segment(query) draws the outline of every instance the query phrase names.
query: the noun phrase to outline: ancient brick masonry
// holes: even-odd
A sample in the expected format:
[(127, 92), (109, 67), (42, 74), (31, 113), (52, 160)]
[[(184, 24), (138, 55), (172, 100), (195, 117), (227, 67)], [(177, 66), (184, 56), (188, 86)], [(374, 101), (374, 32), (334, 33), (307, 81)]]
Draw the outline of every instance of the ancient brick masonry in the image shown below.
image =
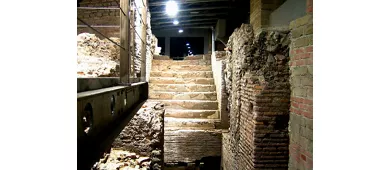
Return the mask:
[[(222, 162), (224, 169), (243, 170), (275, 168), (280, 168), (285, 169), (288, 165), (288, 126), (290, 102), (289, 101), (290, 95), (288, 58), (289, 52), (290, 36), (289, 31), (263, 31), (255, 37), (251, 25), (242, 24), (241, 28), (235, 30), (228, 42), (228, 48), (232, 50), (227, 53), (225, 75), (226, 89), (229, 96), (228, 103), (228, 108), (230, 112), (230, 128), (229, 134), (224, 134), (223, 140), (223, 158)], [(228, 159), (233, 156), (234, 159)]]
[[(313, 155), (312, 157), (313, 150), (313, 24), (312, 15), (309, 14), (301, 18), (295, 20), (290, 23), (290, 28), (292, 31), (290, 55), (291, 57), (290, 64), (291, 76), (290, 80), (292, 93), (291, 94), (290, 123), (290, 154), (289, 169), (294, 170), (300, 170), (313, 169)], [(308, 12), (312, 12), (312, 2), (308, 4)]]

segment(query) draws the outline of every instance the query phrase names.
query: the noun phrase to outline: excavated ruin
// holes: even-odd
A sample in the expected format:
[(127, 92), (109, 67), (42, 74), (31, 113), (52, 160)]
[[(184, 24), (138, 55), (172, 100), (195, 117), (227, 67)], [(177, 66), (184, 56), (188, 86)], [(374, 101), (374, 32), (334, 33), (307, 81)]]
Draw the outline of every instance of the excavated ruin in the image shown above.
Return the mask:
[[(78, 61), (77, 73), (78, 77), (108, 77), (119, 76), (119, 67), (120, 51), (120, 47), (116, 45), (107, 39), (100, 40), (95, 34), (84, 33), (77, 35), (77, 63)], [(110, 39), (119, 44), (120, 44), (119, 38), (111, 37)]]
[(228, 134), (224, 135), (223, 144), (223, 151), (224, 155), (223, 164), (224, 169), (231, 169), (233, 170), (265, 168), (287, 168), (288, 156), (288, 140), (289, 100), (290, 96), (289, 73), (289, 65), (288, 67), (290, 38), (289, 31), (280, 31), (264, 30), (255, 36), (251, 25), (243, 24), (241, 27), (236, 29), (229, 39), (227, 46), (228, 50), (227, 53), (225, 75), (226, 89), (228, 96), (228, 107), (230, 119), (230, 130)]
[(126, 126), (116, 138), (112, 144), (112, 148), (110, 152), (105, 154), (103, 158), (93, 166), (97, 170), (112, 170), (116, 169), (123, 170), (158, 170), (162, 169), (163, 163), (163, 131), (164, 123), (163, 119), (165, 110), (164, 105), (160, 103), (147, 101), (143, 105)]

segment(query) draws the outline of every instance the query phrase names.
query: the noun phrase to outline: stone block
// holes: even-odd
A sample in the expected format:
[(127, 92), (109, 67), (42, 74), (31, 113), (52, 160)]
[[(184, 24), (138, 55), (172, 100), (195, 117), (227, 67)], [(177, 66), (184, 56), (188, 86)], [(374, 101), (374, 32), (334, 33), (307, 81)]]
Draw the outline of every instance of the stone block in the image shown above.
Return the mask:
[(292, 72), (291, 76), (306, 75), (308, 72), (308, 68), (306, 67), (295, 67), (292, 71)]
[(312, 87), (308, 87), (307, 90), (306, 94), (307, 94), (308, 99), (312, 99), (313, 97), (313, 88)]
[(307, 89), (305, 88), (299, 87), (297, 87), (292, 90), (293, 96), (298, 97), (306, 97), (307, 95)]
[(311, 43), (312, 45), (312, 37), (308, 36), (306, 37), (301, 37), (299, 38), (294, 41), (293, 42), (294, 46), (293, 47), (295, 48), (307, 46)]
[(304, 28), (304, 35), (308, 35), (313, 34), (313, 24), (306, 24), (308, 25), (304, 26), (305, 30)]
[(295, 29), (294, 28), (291, 32), (291, 38), (295, 39), (296, 38), (301, 37), (304, 33), (305, 28), (306, 27), (303, 26), (299, 27)]
[(313, 78), (310, 76), (303, 76), (299, 79), (301, 79), (301, 85), (306, 86), (311, 86), (312, 88), (313, 84)]

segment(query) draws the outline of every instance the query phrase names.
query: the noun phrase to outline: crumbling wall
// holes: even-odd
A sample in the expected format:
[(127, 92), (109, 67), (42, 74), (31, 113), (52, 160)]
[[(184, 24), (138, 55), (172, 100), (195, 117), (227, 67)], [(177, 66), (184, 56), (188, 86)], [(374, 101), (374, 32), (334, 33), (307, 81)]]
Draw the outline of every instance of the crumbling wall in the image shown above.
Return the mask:
[[(225, 136), (223, 143), (224, 152), (222, 165), (234, 165), (223, 169), (234, 170), (273, 168), (287, 168), (288, 162), (288, 141), (289, 100), (290, 96), (288, 59), (289, 51), (289, 31), (282, 31), (262, 30), (259, 34), (255, 36), (252, 27), (244, 23), (240, 28), (236, 29), (230, 37), (227, 46), (230, 50), (227, 54), (225, 74), (226, 88), (228, 96), (228, 105), (230, 120), (229, 137)], [(230, 156), (234, 157), (233, 161), (225, 158)]]
[(147, 101), (126, 126), (115, 140), (112, 145), (113, 149), (126, 151), (135, 153), (143, 157), (148, 157), (151, 162), (150, 168), (154, 170), (161, 169), (163, 162), (163, 141), (164, 137), (163, 126), (164, 121), (163, 118), (165, 110), (163, 104), (155, 102), (151, 102)]
[(290, 128), (290, 154), (289, 169), (302, 169), (309, 170), (313, 169), (313, 93), (313, 17), (311, 13), (312, 9), (312, 2), (307, 4), (308, 15), (297, 19), (290, 23), (290, 28), (292, 31), (291, 47), (290, 52), (291, 57), (290, 64), (291, 76), (290, 80), (292, 93), (291, 94), (290, 123), (289, 130)]
[[(95, 34), (84, 33), (77, 35), (77, 63), (78, 61), (77, 69), (77, 73), (78, 77), (112, 77), (119, 76), (119, 67), (120, 51), (120, 47), (116, 45), (107, 39), (102, 39), (98, 38)], [(119, 44), (120, 44), (119, 38), (111, 37), (110, 39)]]

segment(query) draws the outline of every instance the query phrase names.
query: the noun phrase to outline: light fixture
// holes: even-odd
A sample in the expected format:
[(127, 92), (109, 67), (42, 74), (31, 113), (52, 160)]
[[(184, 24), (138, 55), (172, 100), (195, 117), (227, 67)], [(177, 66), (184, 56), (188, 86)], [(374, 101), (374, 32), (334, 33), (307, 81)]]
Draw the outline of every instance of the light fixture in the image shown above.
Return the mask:
[(190, 47), (187, 48), (190, 49)]
[(176, 2), (175, 1), (171, 1), (171, 0), (167, 2), (166, 5), (166, 11), (167, 15), (173, 17), (171, 16), (176, 16), (178, 12), (178, 6)]
[(178, 25), (179, 23), (179, 21), (178, 20), (174, 20), (173, 23), (174, 25)]
[(186, 43), (186, 46), (189, 46), (189, 43)]
[(181, 33), (184, 31), (181, 29), (180, 28), (178, 32)]

